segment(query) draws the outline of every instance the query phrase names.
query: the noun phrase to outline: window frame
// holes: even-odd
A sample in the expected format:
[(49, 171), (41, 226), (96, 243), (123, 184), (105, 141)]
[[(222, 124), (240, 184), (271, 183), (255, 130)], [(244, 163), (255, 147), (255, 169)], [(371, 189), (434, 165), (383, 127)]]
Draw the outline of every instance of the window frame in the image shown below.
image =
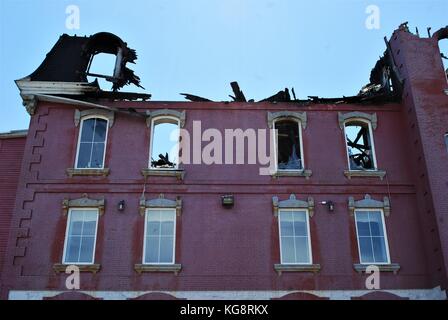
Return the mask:
[[(107, 117), (100, 115), (90, 115), (82, 118), (80, 122), (80, 127), (78, 135), (77, 146), (76, 152), (75, 163), (74, 168), (77, 170), (101, 170), (105, 169), (105, 163), (108, 140), (109, 128), (109, 120)], [(82, 168), (78, 167), (78, 163), (80, 146), (83, 127), (84, 125), (84, 121), (91, 119), (98, 119), (105, 120), (106, 122), (106, 132), (104, 144), (104, 150), (103, 155), (102, 166), (98, 168)]]
[[(359, 261), (361, 265), (390, 265), (391, 263), (390, 255), (389, 244), (386, 225), (385, 220), (384, 209), (380, 208), (356, 208), (355, 207), (354, 212), (356, 235), (358, 250)], [(381, 215), (383, 230), (386, 252), (387, 262), (363, 262), (362, 259), (360, 243), (359, 238), (357, 219), (357, 212), (371, 212), (374, 211), (379, 211)]]
[[(69, 208), (67, 218), (66, 229), (65, 233), (64, 246), (62, 260), (62, 264), (67, 265), (91, 265), (95, 264), (96, 248), (97, 241), (98, 235), (98, 227), (100, 214), (100, 210), (97, 208), (90, 207), (88, 208)], [(67, 248), (69, 233), (68, 235), (71, 221), (72, 213), (74, 211), (95, 211), (97, 215), (96, 221), (95, 232), (95, 236), (92, 255), (92, 259), (91, 262), (67, 262), (66, 259)]]
[(444, 134), (444, 142), (446, 149), (447, 154), (448, 152), (448, 132)]
[[(145, 213), (144, 225), (143, 246), (142, 265), (146, 265), (163, 266), (172, 265), (176, 264), (176, 259), (175, 255), (176, 251), (176, 245), (177, 223), (177, 216), (176, 209), (174, 208), (146, 208)], [(172, 262), (166, 263), (168, 262), (147, 262), (145, 261), (146, 257), (146, 243), (147, 233), (148, 217), (148, 213), (151, 211), (172, 211), (174, 214), (173, 237), (173, 243)]]
[[(310, 218), (309, 209), (303, 208), (279, 208), (278, 211), (278, 218), (277, 218), (279, 237), (280, 264), (283, 265), (312, 265), (313, 263), (313, 257), (311, 239), (310, 225), (309, 220)], [(282, 212), (296, 212), (294, 211), (299, 211), (304, 213), (306, 217), (308, 245), (309, 261), (305, 263), (300, 263), (296, 262), (292, 263), (287, 263), (283, 261), (282, 246), (281, 220), (281, 216)]]
[[(303, 127), (302, 125), (302, 121), (298, 119), (289, 117), (278, 117), (273, 120), (272, 123), (274, 138), (274, 147), (275, 151), (274, 156), (275, 168), (275, 172), (304, 172), (306, 167), (305, 162), (303, 148), (303, 136), (302, 131)], [(276, 123), (280, 121), (286, 121), (295, 122), (298, 126), (298, 130), (300, 147), (300, 151), (302, 168), (300, 169), (279, 169), (278, 166), (278, 132), (276, 128)]]
[[(180, 147), (180, 136), (181, 120), (178, 118), (173, 116), (169, 116), (161, 115), (163, 116), (159, 116), (152, 118), (151, 119), (150, 134), (149, 157), (148, 164), (148, 168), (149, 170), (158, 171), (174, 171), (179, 170), (179, 163), (174, 164), (176, 165), (172, 168), (158, 168), (152, 167), (151, 163), (154, 141), (154, 129), (156, 124), (154, 123), (157, 121), (166, 120), (166, 119), (175, 121), (179, 131), (177, 146), (177, 163), (180, 159), (179, 155)], [(174, 123), (167, 121), (165, 122), (159, 122), (162, 123)]]
[[(372, 172), (378, 171), (378, 165), (376, 157), (376, 152), (373, 134), (372, 125), (371, 121), (361, 118), (349, 118), (351, 119), (346, 119), (343, 123), (343, 135), (345, 146), (345, 152), (347, 161), (348, 169), (349, 171), (354, 172), (363, 172), (367, 171)], [(360, 122), (366, 124), (367, 124), (368, 128), (372, 152), (372, 156), (374, 168), (372, 169), (352, 169), (350, 165), (350, 159), (348, 151), (348, 147), (346, 129), (347, 125), (351, 123), (357, 123), (355, 122)]]

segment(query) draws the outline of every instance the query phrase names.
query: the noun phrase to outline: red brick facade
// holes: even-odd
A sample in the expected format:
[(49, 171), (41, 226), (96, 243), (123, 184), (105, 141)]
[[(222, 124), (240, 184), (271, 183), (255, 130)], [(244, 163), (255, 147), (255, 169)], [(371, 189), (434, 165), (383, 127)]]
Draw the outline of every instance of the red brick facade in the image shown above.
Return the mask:
[[(105, 198), (104, 214), (99, 217), (95, 262), (101, 265), (98, 273), (81, 272), (81, 290), (98, 299), (124, 293), (121, 298), (157, 297), (204, 298), (236, 296), (292, 299), (339, 298), (359, 299), (378, 298), (426, 298), (443, 297), (447, 288), (448, 260), (448, 154), (442, 137), (448, 130), (448, 85), (444, 74), (436, 38), (418, 38), (403, 29), (393, 34), (390, 44), (395, 63), (405, 81), (401, 102), (369, 104), (291, 103), (137, 102), (97, 100), (100, 104), (121, 109), (133, 108), (139, 112), (167, 109), (186, 112), (185, 129), (192, 133), (194, 121), (201, 121), (203, 129), (268, 129), (267, 113), (281, 111), (307, 112), (307, 125), (303, 132), (303, 150), (307, 169), (313, 170), (311, 178), (259, 176), (259, 165), (184, 165), (185, 178), (181, 180), (171, 177), (148, 177), (146, 182), (140, 171), (147, 167), (151, 132), (144, 120), (117, 113), (108, 134), (105, 165), (111, 172), (106, 176), (68, 176), (66, 170), (74, 166), (79, 128), (74, 124), (75, 110), (80, 107), (40, 101), (31, 120), (25, 148), (2, 280), (1, 298), (24, 298), (28, 292), (52, 291), (53, 295), (43, 294), (37, 298), (55, 298), (65, 290), (66, 273), (54, 273), (53, 266), (61, 263), (67, 219), (62, 210), (62, 200), (79, 198), (84, 194), (93, 199)], [(366, 275), (353, 269), (359, 260), (354, 219), (348, 207), (348, 198), (363, 199), (367, 193), (375, 200), (390, 199), (390, 215), (385, 218), (391, 262), (399, 264), (399, 272), (381, 272), (381, 289), (395, 291), (367, 295), (365, 285)], [(166, 199), (182, 198), (182, 213), (177, 217), (175, 261), (183, 266), (179, 273), (137, 273), (134, 265), (142, 262), (144, 219), (139, 213), (139, 200), (145, 188), (145, 199), (153, 199), (164, 193)], [(312, 196), (315, 202), (314, 214), (310, 219), (310, 226), (313, 263), (321, 265), (319, 272), (275, 272), (274, 265), (280, 263), (278, 221), (273, 212), (272, 196), (285, 201), (292, 193), (302, 200)], [(377, 115), (377, 127), (373, 132), (378, 168), (387, 172), (386, 177), (346, 177), (347, 161), (345, 141), (338, 119), (338, 113), (361, 112)], [(226, 194), (234, 194), (235, 204), (232, 209), (223, 208), (220, 197)], [(333, 201), (336, 209), (331, 214), (321, 201)], [(127, 204), (123, 213), (116, 208), (121, 199)], [(0, 162), (0, 170), (8, 166)]]

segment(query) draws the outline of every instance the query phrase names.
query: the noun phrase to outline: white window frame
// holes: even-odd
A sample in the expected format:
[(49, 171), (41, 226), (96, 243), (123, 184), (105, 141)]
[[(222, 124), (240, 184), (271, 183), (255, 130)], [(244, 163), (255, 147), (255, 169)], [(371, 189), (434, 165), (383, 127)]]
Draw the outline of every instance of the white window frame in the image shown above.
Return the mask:
[[(302, 126), (302, 122), (300, 120), (288, 118), (276, 118), (273, 122), (274, 145), (275, 151), (274, 156), (275, 168), (275, 172), (302, 172), (306, 169), (303, 148)], [(300, 151), (302, 168), (300, 169), (279, 169), (278, 166), (278, 132), (276, 129), (276, 123), (280, 121), (286, 121), (295, 122), (298, 126), (299, 139), (300, 147)]]
[[(364, 208), (360, 209), (355, 209), (354, 212), (355, 222), (356, 234), (358, 249), (358, 253), (360, 264), (367, 265), (387, 265), (391, 264), (389, 246), (387, 234), (387, 230), (385, 222), (384, 214), (384, 210), (380, 208)], [(378, 212), (378, 210), (381, 214), (382, 223), (383, 227), (384, 240), (385, 242), (386, 252), (387, 262), (363, 262), (362, 259), (361, 250), (360, 246), (358, 230), (357, 217), (356, 213), (359, 212), (373, 212), (371, 211)]]
[(447, 154), (448, 152), (448, 133), (445, 133), (444, 136), (444, 143), (446, 148)]
[[(376, 152), (373, 134), (372, 126), (371, 122), (365, 119), (359, 118), (351, 118), (344, 121), (344, 128), (343, 132), (344, 136), (345, 150), (347, 160), (348, 168), (349, 171), (378, 171), (378, 165), (376, 157)], [(350, 166), (350, 160), (348, 151), (347, 136), (346, 129), (347, 125), (353, 123), (357, 123), (355, 122), (360, 122), (364, 123), (368, 125), (369, 135), (372, 151), (372, 156), (374, 168), (372, 169), (364, 169), (366, 170), (358, 169), (352, 169)]]
[[(98, 234), (98, 225), (100, 213), (98, 208), (69, 208), (69, 213), (68, 211), (66, 230), (65, 234), (64, 247), (62, 260), (62, 264), (73, 265), (71, 264), (78, 265), (90, 265), (94, 264), (95, 260), (96, 250), (96, 246)], [(70, 224), (71, 222), (71, 216), (73, 211), (94, 211), (98, 214), (97, 215), (95, 230), (95, 236), (93, 250), (92, 258), (91, 262), (66, 262), (66, 254), (68, 242)]]
[[(312, 245), (311, 242), (310, 224), (309, 221), (309, 210), (300, 208), (301, 209), (291, 208), (286, 208), (284, 209), (279, 209), (278, 212), (278, 225), (279, 235), (280, 263), (283, 265), (312, 265), (313, 263)], [(295, 212), (298, 211), (305, 213), (306, 219), (308, 238), (309, 261), (310, 262), (302, 263), (287, 263), (283, 262), (282, 249), (282, 243), (281, 222), (281, 216), (282, 212)]]
[[(176, 240), (176, 236), (177, 220), (176, 209), (174, 208), (147, 208), (145, 211), (145, 223), (144, 228), (143, 245), (143, 249), (142, 264), (145, 265), (171, 265), (175, 264)], [(147, 262), (145, 261), (146, 255), (146, 245), (147, 231), (148, 217), (148, 213), (151, 211), (172, 211), (174, 214), (173, 237), (173, 244), (172, 261), (167, 263), (168, 262), (162, 262), (164, 263), (158, 262), (159, 263), (151, 262)], [(159, 246), (160, 246), (160, 242), (159, 241)], [(159, 248), (159, 253), (160, 251), (160, 247)]]
[[(107, 146), (109, 127), (109, 119), (101, 115), (91, 115), (82, 118), (81, 121), (78, 137), (77, 147), (75, 161), (75, 169), (90, 170), (100, 170), (105, 168), (105, 160), (106, 156)], [(82, 168), (78, 167), (78, 162), (80, 146), (83, 127), (84, 125), (84, 121), (91, 119), (99, 119), (107, 121), (106, 126), (106, 130), (104, 150), (103, 154), (102, 167), (98, 168)]]
[[(160, 117), (155, 117), (151, 119), (150, 143), (149, 154), (148, 168), (149, 170), (160, 171), (167, 171), (178, 170), (179, 168), (179, 164), (180, 156), (179, 158), (180, 142), (180, 133), (181, 123), (179, 118), (171, 116), (158, 116)], [(163, 120), (170, 120), (175, 121), (178, 128), (179, 132), (177, 147), (176, 153), (177, 155), (177, 162), (173, 168), (155, 168), (151, 166), (153, 146), (155, 121), (156, 122), (164, 123), (163, 122)], [(169, 121), (165, 122), (174, 124), (173, 123)]]

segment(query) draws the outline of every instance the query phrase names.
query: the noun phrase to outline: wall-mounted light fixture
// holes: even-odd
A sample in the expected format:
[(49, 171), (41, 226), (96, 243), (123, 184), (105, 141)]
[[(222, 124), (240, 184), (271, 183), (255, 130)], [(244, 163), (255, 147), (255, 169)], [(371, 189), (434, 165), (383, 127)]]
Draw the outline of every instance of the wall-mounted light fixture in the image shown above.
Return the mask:
[(334, 202), (332, 201), (322, 201), (321, 203), (322, 205), (326, 205), (328, 209), (330, 212), (334, 212)]
[(222, 205), (223, 207), (230, 208), (234, 206), (234, 196), (232, 195), (223, 195), (222, 197), (221, 195)]
[(125, 202), (126, 201), (123, 200), (119, 201), (118, 206), (118, 211), (122, 212), (123, 210), (124, 212), (125, 206)]

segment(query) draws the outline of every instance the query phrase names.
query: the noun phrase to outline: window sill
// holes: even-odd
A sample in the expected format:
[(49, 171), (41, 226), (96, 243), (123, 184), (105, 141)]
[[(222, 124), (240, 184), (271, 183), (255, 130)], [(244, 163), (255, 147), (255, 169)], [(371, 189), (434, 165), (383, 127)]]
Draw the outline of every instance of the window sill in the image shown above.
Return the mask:
[(284, 177), (304, 177), (308, 180), (312, 175), (312, 171), (308, 169), (303, 169), (305, 170), (296, 170), (298, 171), (290, 170), (279, 170), (271, 174), (273, 178)]
[(182, 268), (181, 264), (160, 265), (146, 264), (135, 264), (134, 268), (137, 273), (142, 274), (140, 273), (155, 272), (172, 272), (176, 275), (180, 272)]
[(383, 180), (386, 174), (386, 171), (382, 170), (346, 170), (345, 169), (344, 174), (348, 179), (351, 179), (353, 177), (378, 177), (382, 180)]
[[(400, 265), (397, 263), (392, 263), (390, 264), (383, 265), (371, 264), (373, 265), (377, 267), (378, 267), (380, 272), (392, 272), (395, 274), (397, 274), (400, 269)], [(368, 264), (354, 264), (353, 266), (355, 270), (359, 273), (365, 272), (367, 268), (367, 267), (371, 266)]]
[(319, 272), (321, 268), (320, 264), (309, 264), (305, 265), (285, 264), (275, 264), (274, 266), (275, 272), (276, 270), (279, 276), (284, 272), (311, 272), (315, 273)]
[(78, 267), (80, 272), (90, 272), (94, 274), (96, 274), (101, 269), (101, 265), (99, 264), (80, 265), (76, 264), (54, 264), (53, 267), (53, 271), (54, 269), (55, 273), (65, 273), (66, 269), (70, 266), (73, 265), (77, 267)]
[(70, 168), (66, 169), (66, 172), (69, 177), (78, 176), (104, 176), (104, 177), (108, 176), (110, 172), (110, 168), (98, 169), (83, 169)]
[(171, 177), (175, 177), (179, 180), (184, 180), (185, 172), (184, 170), (177, 169), (175, 170), (151, 169), (146, 168), (141, 170), (141, 174), (146, 178), (150, 176), (160, 176)]

